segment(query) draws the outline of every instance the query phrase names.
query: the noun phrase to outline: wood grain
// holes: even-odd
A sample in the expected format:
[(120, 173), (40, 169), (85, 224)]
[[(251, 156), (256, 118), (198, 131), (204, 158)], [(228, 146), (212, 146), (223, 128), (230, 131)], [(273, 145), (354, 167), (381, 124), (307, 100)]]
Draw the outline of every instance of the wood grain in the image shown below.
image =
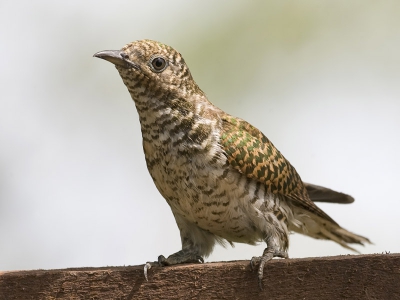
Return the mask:
[(400, 299), (400, 254), (378, 254), (376, 255), (354, 255), (330, 257), (278, 260), (267, 263), (264, 274), (264, 291), (259, 291), (256, 272), (250, 270), (249, 261), (221, 262), (170, 267), (154, 267), (149, 272), (149, 283), (143, 277), (143, 266), (88, 268), (80, 268), (56, 270), (41, 270), (0, 272), (0, 299), (158, 299), (306, 299)]

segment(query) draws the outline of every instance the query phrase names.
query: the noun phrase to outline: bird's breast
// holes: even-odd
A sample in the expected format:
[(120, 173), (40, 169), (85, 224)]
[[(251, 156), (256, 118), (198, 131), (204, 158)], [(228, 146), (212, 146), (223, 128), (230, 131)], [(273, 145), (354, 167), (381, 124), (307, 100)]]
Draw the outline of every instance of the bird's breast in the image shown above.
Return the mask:
[(218, 145), (213, 145), (202, 151), (193, 152), (186, 154), (179, 151), (179, 147), (162, 148), (154, 149), (154, 144), (150, 145), (144, 140), (145, 153), (151, 146), (152, 150), (146, 153), (146, 159), (149, 171), (158, 189), (170, 206), (173, 212), (204, 229), (233, 242), (243, 242), (252, 244), (258, 241), (261, 233), (255, 228), (254, 223), (249, 217), (251, 208), (247, 204), (252, 196), (246, 186), (250, 181), (227, 164), (227, 159)]

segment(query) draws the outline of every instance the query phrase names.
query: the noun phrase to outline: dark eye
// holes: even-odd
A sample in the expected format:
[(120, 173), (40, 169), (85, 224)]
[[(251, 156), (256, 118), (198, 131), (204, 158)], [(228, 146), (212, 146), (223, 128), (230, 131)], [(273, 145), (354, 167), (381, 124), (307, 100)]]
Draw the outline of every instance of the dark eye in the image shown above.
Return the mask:
[(153, 57), (150, 61), (150, 65), (151, 69), (155, 72), (162, 72), (168, 65), (167, 61), (162, 57), (156, 56), (157, 57)]

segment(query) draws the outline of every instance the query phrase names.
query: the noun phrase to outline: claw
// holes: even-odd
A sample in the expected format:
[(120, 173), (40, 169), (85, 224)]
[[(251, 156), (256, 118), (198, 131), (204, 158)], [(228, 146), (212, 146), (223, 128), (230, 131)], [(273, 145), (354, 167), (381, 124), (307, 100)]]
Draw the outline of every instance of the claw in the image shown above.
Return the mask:
[(144, 275), (147, 282), (148, 280), (148, 275), (147, 277), (148, 270), (150, 270), (153, 266), (157, 266), (160, 264), (157, 262), (146, 262), (146, 264), (144, 266)]
[(144, 275), (147, 282), (148, 282), (148, 278), (147, 273), (150, 268), (151, 270), (151, 265), (148, 261), (144, 266)]

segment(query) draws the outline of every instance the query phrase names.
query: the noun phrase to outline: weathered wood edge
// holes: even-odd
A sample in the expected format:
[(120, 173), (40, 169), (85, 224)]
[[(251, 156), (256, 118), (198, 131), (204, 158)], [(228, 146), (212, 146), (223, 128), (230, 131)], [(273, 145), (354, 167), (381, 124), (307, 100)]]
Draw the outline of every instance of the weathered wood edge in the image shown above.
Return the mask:
[(374, 254), (372, 255), (353, 255), (283, 260), (279, 259), (269, 262), (265, 268), (263, 284), (264, 290), (260, 291), (257, 284), (257, 273), (250, 270), (249, 261), (216, 262), (203, 264), (194, 264), (169, 267), (154, 267), (149, 272), (149, 283), (143, 277), (143, 265), (137, 266), (86, 268), (73, 268), (53, 270), (12, 271), (0, 272), (0, 299), (180, 299), (184, 298), (195, 299), (240, 299), (244, 298), (267, 299), (400, 299), (400, 254)]

